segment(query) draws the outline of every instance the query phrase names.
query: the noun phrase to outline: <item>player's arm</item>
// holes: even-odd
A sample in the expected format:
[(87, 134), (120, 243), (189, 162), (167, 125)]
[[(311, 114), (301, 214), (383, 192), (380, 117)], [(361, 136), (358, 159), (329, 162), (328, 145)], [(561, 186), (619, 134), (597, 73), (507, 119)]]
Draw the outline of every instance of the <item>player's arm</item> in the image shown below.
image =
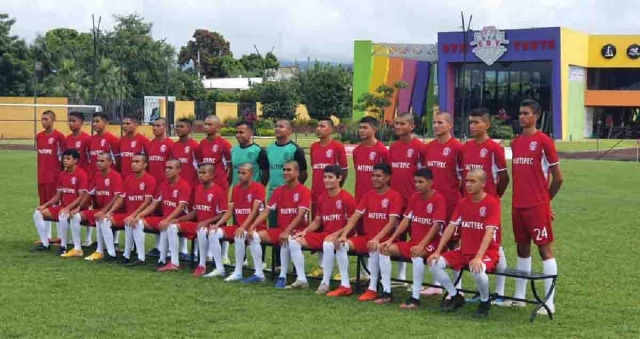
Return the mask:
[(496, 228), (490, 226), (485, 228), (485, 234), (483, 238), (482, 242), (474, 259), (470, 262), (469, 267), (470, 271), (474, 273), (478, 273), (482, 271), (482, 267), (484, 255), (494, 238), (494, 235), (496, 231)]
[(401, 235), (406, 231), (409, 226), (411, 221), (411, 217), (409, 216), (405, 216), (400, 223), (396, 229), (393, 233), (385, 243), (389, 243), (390, 244)]
[(259, 167), (261, 171), (261, 182), (264, 186), (268, 185), (270, 175), (269, 162), (265, 148), (261, 148), (260, 153), (259, 151), (257, 162)]
[(283, 231), (280, 236), (280, 245), (284, 247), (288, 246), (288, 239), (291, 231), (298, 227), (299, 224), (303, 222), (306, 217), (307, 213), (309, 212), (307, 208), (302, 207), (298, 206), (298, 212), (295, 218), (291, 222)]
[(435, 251), (427, 260), (427, 264), (431, 265), (430, 264), (435, 261), (439, 258), (442, 252), (448, 245), (455, 232), (456, 227), (458, 227), (456, 223), (452, 222), (445, 229), (445, 230), (437, 247)]
[(296, 238), (303, 237), (308, 233), (310, 233), (314, 232), (318, 230), (322, 224), (322, 220), (321, 216), (317, 215), (313, 220), (305, 229), (296, 235)]
[(196, 220), (196, 211), (194, 210), (192, 210), (188, 213), (183, 215), (178, 217), (178, 218), (173, 220), (173, 222), (177, 223), (189, 221)]
[(436, 222), (430, 229), (426, 236), (422, 239), (418, 245), (420, 248), (424, 248), (431, 243), (441, 229), (443, 224), (442, 222)]
[(224, 214), (221, 215), (218, 220), (212, 227), (217, 228), (227, 224), (229, 220), (233, 217), (234, 206), (234, 202), (230, 202), (227, 209)]
[(506, 191), (510, 180), (508, 175), (506, 159), (504, 149), (502, 146), (498, 146), (494, 152), (495, 162), (494, 168), (497, 172), (498, 177), (497, 190), (498, 197), (502, 197)]
[(342, 144), (338, 151), (338, 162), (339, 164), (342, 168), (341, 175), (342, 178), (340, 182), (340, 187), (343, 187), (346, 182), (348, 175), (348, 168), (349, 170), (348, 162), (345, 149), (343, 145)]
[(505, 167), (505, 169), (498, 172), (498, 177), (497, 194), (501, 197), (503, 196), (506, 191), (507, 188), (510, 180), (508, 173), (508, 172)]
[(347, 237), (352, 231), (356, 226), (361, 217), (364, 215), (364, 211), (360, 211), (356, 210), (349, 219), (347, 224), (342, 231), (342, 232), (338, 240), (338, 242), (345, 242)]
[(389, 221), (376, 236), (368, 242), (368, 246), (370, 250), (377, 250), (379, 245), (380, 240), (384, 238), (396, 225), (397, 224), (398, 216), (396, 215), (390, 215), (389, 217)]
[(40, 211), (55, 205), (59, 203), (62, 197), (62, 193), (61, 191), (57, 191), (56, 193), (49, 201), (45, 202), (46, 203), (42, 205), (37, 207), (36, 210)]
[[(267, 221), (268, 218), (271, 211), (275, 209), (274, 205), (273, 208), (265, 208), (257, 217), (253, 222), (247, 231), (250, 232), (254, 230), (261, 224)], [(276, 225), (268, 225), (272, 227)], [(255, 209), (255, 205), (254, 203), (254, 207)]]
[(227, 143), (225, 143), (223, 149), (223, 157), (225, 157), (226, 165), (227, 177), (227, 181), (230, 185), (231, 184), (233, 180), (233, 166), (231, 154), (231, 144)]
[(166, 217), (161, 221), (160, 222), (158, 226), (161, 231), (163, 231), (167, 229), (170, 224), (174, 222), (180, 215), (180, 214), (184, 212), (188, 205), (188, 203), (184, 201), (180, 201), (177, 207)]
[(62, 214), (66, 210), (70, 216), (78, 212), (83, 203), (87, 201), (91, 198), (86, 190), (80, 190), (79, 192), (79, 196), (61, 211)]
[(308, 178), (307, 163), (304, 151), (303, 149), (296, 145), (296, 150), (294, 155), (294, 159), (299, 165), (299, 170), (300, 172), (299, 181), (302, 185), (303, 184), (307, 181)]
[(108, 209), (105, 210), (105, 217), (110, 217), (114, 212), (119, 210), (123, 204), (124, 202), (124, 195), (117, 194), (112, 200), (108, 206)]
[(145, 218), (147, 216), (155, 212), (160, 203), (160, 200), (154, 200), (153, 201), (151, 197), (145, 197), (145, 201), (137, 210), (130, 214), (133, 216), (137, 219)]
[(558, 164), (555, 165), (550, 167), (550, 172), (552, 176), (552, 180), (549, 189), (549, 195), (552, 200), (560, 190), (563, 183), (563, 177), (562, 172)]

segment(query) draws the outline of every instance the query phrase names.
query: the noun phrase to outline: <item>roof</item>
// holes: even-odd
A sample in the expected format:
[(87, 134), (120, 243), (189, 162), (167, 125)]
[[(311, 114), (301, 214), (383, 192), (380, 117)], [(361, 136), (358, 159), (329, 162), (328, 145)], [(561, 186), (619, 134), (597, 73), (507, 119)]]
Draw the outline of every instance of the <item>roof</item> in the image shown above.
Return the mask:
[(247, 90), (250, 88), (250, 84), (258, 83), (262, 83), (262, 78), (210, 78), (206, 79), (202, 79), (202, 83), (205, 89), (226, 89), (230, 90), (234, 89), (241, 90)]

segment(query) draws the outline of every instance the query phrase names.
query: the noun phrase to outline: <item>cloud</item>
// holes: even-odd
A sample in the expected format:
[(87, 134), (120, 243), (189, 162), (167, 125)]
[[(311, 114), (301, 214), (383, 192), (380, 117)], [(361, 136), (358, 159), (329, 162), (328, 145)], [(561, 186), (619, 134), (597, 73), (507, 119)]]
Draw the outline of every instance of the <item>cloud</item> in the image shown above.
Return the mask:
[(617, 0), (613, 6), (603, 0), (538, 0), (533, 3), (501, 0), (455, 0), (434, 2), (399, 0), (354, 0), (350, 1), (322, 0), (285, 1), (281, 0), (168, 0), (160, 1), (142, 0), (112, 1), (90, 0), (74, 0), (62, 1), (46, 0), (32, 1), (4, 0), (1, 11), (17, 19), (13, 32), (30, 41), (38, 34), (57, 27), (68, 27), (83, 31), (91, 29), (91, 14), (102, 17), (103, 27), (112, 28), (114, 14), (137, 13), (154, 23), (153, 34), (156, 38), (165, 38), (178, 48), (190, 39), (195, 29), (202, 28), (221, 32), (230, 42), (235, 55), (254, 52), (254, 43), (263, 54), (273, 48), (280, 58), (303, 60), (307, 58), (349, 62), (352, 57), (353, 41), (357, 39), (401, 43), (435, 43), (438, 31), (457, 31), (460, 26), (460, 10), (473, 15), (472, 27), (476, 29), (486, 25), (496, 25), (500, 29), (561, 26), (596, 34), (627, 34), (640, 33), (635, 22), (640, 15), (640, 6), (629, 0)]

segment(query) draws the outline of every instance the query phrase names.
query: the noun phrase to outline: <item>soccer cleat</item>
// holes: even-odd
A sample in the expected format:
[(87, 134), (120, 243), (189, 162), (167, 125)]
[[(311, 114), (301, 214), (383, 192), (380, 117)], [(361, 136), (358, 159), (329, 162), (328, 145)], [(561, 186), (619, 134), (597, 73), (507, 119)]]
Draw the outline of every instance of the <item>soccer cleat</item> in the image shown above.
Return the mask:
[(203, 276), (206, 272), (206, 267), (204, 266), (198, 266), (194, 271), (192, 274), (193, 277), (199, 277)]
[(339, 280), (337, 281), (341, 280), (341, 276), (339, 272), (335, 274), (332, 279), (335, 280)]
[(87, 261), (98, 261), (103, 259), (104, 257), (105, 256), (101, 253), (95, 252), (89, 256), (84, 259)]
[(374, 302), (376, 304), (387, 304), (392, 302), (393, 301), (393, 297), (391, 293), (387, 292), (383, 292)]
[(243, 263), (243, 267), (249, 267), (249, 264), (247, 259), (245, 259)]
[(505, 307), (509, 308), (512, 307), (513, 302), (508, 300), (500, 299), (502, 298), (498, 298), (492, 301), (492, 305), (495, 305), (499, 307)]
[(122, 257), (122, 259), (121, 263), (125, 265), (129, 265), (127, 264), (131, 263), (131, 259), (130, 258)]
[(224, 257), (223, 260), (223, 265), (231, 265), (231, 262), (229, 258), (228, 257)]
[(316, 294), (320, 295), (324, 295), (328, 293), (330, 289), (329, 285), (324, 284), (320, 284), (317, 289), (315, 293)]
[(234, 282), (241, 281), (243, 280), (243, 276), (240, 274), (234, 273), (230, 275), (223, 281), (228, 282)]
[[(462, 296), (463, 297), (465, 296), (464, 292), (458, 291), (458, 294)], [(451, 299), (451, 295), (449, 295), (451, 294), (447, 295), (446, 300), (450, 300)], [(476, 299), (479, 300), (479, 297)]]
[(141, 266), (145, 265), (145, 261), (137, 260), (133, 261), (130, 261), (127, 265), (126, 263), (126, 267), (134, 267)]
[(118, 257), (116, 256), (112, 256), (107, 254), (104, 258), (104, 261), (107, 262), (114, 262), (118, 260)]
[(366, 289), (368, 290), (357, 299), (360, 301), (364, 301), (362, 302), (371, 301), (376, 301), (374, 300), (378, 299), (378, 293), (369, 289)]
[(51, 247), (49, 246), (45, 246), (41, 244), (39, 244), (31, 249), (31, 252), (39, 252), (50, 251), (51, 249)]
[(426, 296), (426, 297), (430, 297), (441, 296), (443, 293), (442, 289), (432, 287), (428, 287), (428, 288), (422, 290), (420, 294)]
[(94, 244), (94, 242), (90, 240), (85, 241), (82, 245), (82, 247), (87, 248), (92, 247)]
[(60, 247), (58, 251), (58, 255), (60, 256), (64, 255), (67, 251), (67, 248), (65, 247)]
[(245, 284), (260, 283), (261, 283), (265, 281), (265, 277), (260, 277), (254, 274), (250, 277), (243, 279), (243, 281), (241, 281)]
[(179, 266), (175, 265), (172, 263), (168, 263), (168, 264), (158, 269), (157, 268), (157, 272), (164, 272), (177, 271), (179, 270)]
[(524, 302), (518, 301), (515, 301), (511, 302), (511, 307), (522, 308), (526, 307), (526, 303)]
[(400, 308), (405, 309), (417, 309), (420, 305), (421, 304), (420, 300), (411, 297), (405, 301), (406, 302), (400, 305)]
[(480, 298), (479, 294), (475, 294), (474, 296), (470, 298), (466, 298), (465, 301), (468, 303), (480, 303)]
[(225, 271), (223, 270), (218, 270), (216, 269), (205, 275), (202, 277), (209, 278), (222, 277), (225, 275)]
[(191, 261), (191, 256), (189, 254), (185, 253), (180, 253), (179, 256), (179, 260), (186, 261)]
[(153, 248), (145, 254), (146, 256), (155, 257), (159, 257), (160, 255), (160, 253), (158, 249), (157, 248)]
[(116, 242), (115, 244), (114, 242), (114, 245), (115, 251), (119, 251), (120, 250), (119, 245), (120, 244)]
[(463, 306), (465, 304), (465, 300), (464, 296), (460, 293), (457, 293), (457, 294), (449, 299), (445, 300), (444, 304), (442, 305), (441, 310), (443, 312), (452, 312)]
[(333, 291), (327, 293), (326, 296), (331, 297), (336, 297), (349, 296), (353, 294), (353, 288), (341, 286), (339, 287)]
[(155, 268), (156, 270), (165, 266), (166, 264), (166, 262), (164, 261), (160, 261), (156, 263)]
[(321, 278), (323, 275), (323, 269), (318, 267), (316, 267), (311, 271), (310, 276), (316, 278)]
[(277, 289), (285, 289), (286, 285), (286, 278), (278, 277), (274, 286)]
[[(61, 238), (49, 238), (49, 244), (59, 244), (61, 240), (59, 239)], [(37, 245), (41, 244), (41, 241), (39, 239), (34, 241), (34, 244)]]
[(291, 284), (286, 286), (285, 289), (290, 290), (298, 289), (299, 290), (305, 290), (309, 288), (309, 286), (308, 282), (305, 282), (297, 280), (295, 282)]
[[(543, 307), (537, 311), (537, 315), (540, 315), (547, 316), (548, 314), (547, 310)], [(553, 315), (556, 313), (555, 306), (553, 305), (547, 305), (551, 311), (552, 316)]]
[(61, 257), (65, 258), (78, 257), (82, 257), (83, 255), (83, 251), (81, 250), (71, 249), (73, 250), (68, 251), (64, 254), (61, 255)]
[(474, 313), (474, 317), (479, 318), (485, 318), (489, 316), (489, 312), (491, 308), (491, 304), (489, 300), (484, 302), (481, 301), (476, 312)]

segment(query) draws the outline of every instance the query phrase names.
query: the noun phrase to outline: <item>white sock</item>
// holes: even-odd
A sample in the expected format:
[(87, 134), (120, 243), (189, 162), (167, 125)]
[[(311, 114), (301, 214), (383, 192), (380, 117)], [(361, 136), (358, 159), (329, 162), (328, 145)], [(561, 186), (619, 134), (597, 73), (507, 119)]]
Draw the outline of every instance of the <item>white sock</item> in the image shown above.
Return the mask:
[(114, 243), (115, 245), (119, 245), (119, 240), (121, 232), (122, 231), (118, 230), (115, 232), (114, 239)]
[(230, 245), (228, 241), (223, 241), (221, 246), (222, 248), (222, 256), (223, 258), (228, 260), (229, 256), (228, 257), (229, 251), (229, 249)]
[(209, 232), (209, 247), (212, 253), (216, 268), (216, 271), (224, 272), (225, 270), (222, 258), (222, 247), (220, 239), (224, 236), (223, 231), (219, 228)]
[(349, 271), (348, 267), (349, 265), (348, 253), (349, 247), (347, 243), (345, 243), (337, 249), (336, 254), (336, 260), (338, 264), (339, 271), (341, 278), (341, 286), (348, 288), (350, 288)]
[(241, 237), (236, 237), (234, 242), (235, 246), (235, 267), (234, 274), (242, 276), (243, 272), (243, 264), (245, 259), (246, 249), (246, 245), (245, 241), (246, 235), (246, 230)]
[(96, 233), (97, 246), (96, 251), (98, 253), (103, 254), (104, 252), (104, 240), (99, 228), (101, 227), (102, 223), (101, 221), (96, 221), (96, 227), (98, 230)]
[(158, 262), (161, 263), (166, 263), (166, 259), (168, 250), (168, 236), (167, 232), (161, 232), (159, 238), (159, 246), (158, 251), (159, 249), (160, 254)]
[(481, 272), (477, 273), (473, 273), (474, 279), (476, 282), (478, 290), (480, 294), (480, 298), (481, 302), (487, 302), (489, 299), (489, 279), (486, 273), (486, 265), (482, 263), (482, 268)]
[(171, 263), (176, 266), (179, 266), (180, 262), (179, 261), (179, 256), (178, 245), (179, 241), (178, 234), (179, 233), (178, 226), (174, 224), (170, 224), (166, 232), (168, 237), (169, 246), (171, 254)]
[(380, 270), (379, 261), (379, 255), (377, 251), (369, 253), (368, 266), (370, 273), (370, 279), (369, 290), (377, 291), (377, 287)]
[(322, 260), (323, 278), (320, 284), (330, 285), (330, 280), (334, 265), (335, 255), (335, 247), (334, 243), (330, 242), (324, 242), (323, 245)]
[[(126, 259), (130, 259), (130, 257), (134, 242), (133, 230), (131, 226), (126, 225), (125, 228), (125, 247), (123, 255)], [(115, 253), (115, 249), (114, 247), (114, 251)]]
[[(516, 279), (515, 297), (516, 298), (523, 299), (526, 297), (527, 279)], [(532, 262), (531, 257), (525, 258), (518, 257), (517, 262), (517, 270), (528, 272), (532, 271), (531, 270)]]
[(34, 223), (42, 245), (48, 247), (49, 245), (48, 236), (46, 227), (46, 223), (43, 218), (43, 216), (40, 211), (35, 211), (33, 215), (33, 217)]
[(252, 238), (250, 242), (249, 247), (254, 264), (255, 271), (255, 275), (259, 277), (264, 278), (262, 255), (261, 239), (255, 231)]
[(155, 248), (158, 249), (159, 249), (160, 245), (160, 236), (159, 234), (155, 234)]
[[(113, 233), (112, 228), (112, 223), (110, 220), (106, 220), (100, 223), (98, 233), (101, 233), (108, 253), (112, 257), (116, 256)], [(126, 232), (125, 233), (125, 250), (127, 246)]]
[(288, 271), (290, 260), (290, 252), (288, 247), (280, 247), (281, 271), (279, 277), (287, 279), (286, 278)]
[[(550, 275), (557, 275), (558, 271), (556, 258), (545, 260), (542, 262), (543, 266), (543, 273)], [(554, 287), (554, 290), (547, 302), (547, 306), (555, 310), (554, 300), (555, 294), (556, 289)], [(549, 292), (552, 283), (552, 279), (545, 279), (544, 283), (545, 285), (545, 296)]]
[(447, 266), (446, 262), (444, 258), (440, 257), (437, 261), (430, 266), (430, 269), (434, 277), (447, 291), (452, 297), (457, 295), (457, 290), (451, 281), (449, 274), (445, 270)]
[(202, 228), (198, 230), (197, 235), (197, 239), (199, 255), (199, 266), (205, 266), (206, 268), (206, 254), (208, 247), (208, 242), (207, 235), (208, 231), (206, 228)]
[(138, 257), (138, 260), (143, 261), (146, 259), (145, 254), (145, 242), (144, 225), (142, 221), (139, 221), (136, 227), (132, 229), (133, 236), (136, 249)]
[(80, 221), (81, 223), (81, 218), (79, 214), (75, 214), (72, 218), (71, 216), (70, 225), (72, 236), (75, 250), (80, 250), (82, 249), (81, 234), (81, 228)]
[(391, 261), (389, 256), (383, 254), (379, 254), (379, 259), (380, 273), (381, 281), (383, 288), (383, 292), (391, 293)]
[[(48, 238), (52, 238), (52, 226), (51, 228), (52, 222), (50, 221), (45, 221), (45, 224), (47, 232), (47, 236)], [(59, 231), (58, 228), (57, 231)], [(58, 233), (59, 235), (59, 232)]]
[(67, 248), (68, 243), (69, 225), (69, 216), (66, 214), (60, 214), (58, 219), (58, 223), (59, 233), (61, 241), (60, 244), (62, 248)]
[(421, 256), (417, 258), (412, 258), (413, 270), (412, 268), (413, 273), (413, 277), (412, 298), (419, 300), (420, 298), (422, 288), (422, 284), (424, 277), (424, 260)]
[(180, 247), (180, 251), (179, 253), (185, 254), (189, 254), (188, 247), (188, 242), (186, 238), (179, 238)]
[[(503, 272), (507, 267), (507, 262), (505, 254), (502, 246), (500, 246), (499, 251), (499, 256), (500, 254), (499, 260), (496, 267), (496, 271), (499, 272)], [(505, 281), (506, 277), (497, 275), (499, 276), (496, 276), (496, 280), (495, 293), (502, 296), (505, 292), (504, 293), (505, 285)]]
[(85, 228), (87, 229), (86, 234), (86, 242), (92, 242), (92, 240), (93, 228), (88, 226)]
[(458, 281), (457, 284), (454, 286), (458, 289), (462, 289), (462, 277), (458, 280), (458, 277), (464, 273), (461, 271), (455, 271), (454, 269), (453, 273), (454, 279)]
[(291, 236), (289, 239), (289, 252), (295, 268), (297, 276), (297, 280), (303, 282), (307, 282), (305, 271), (305, 263), (301, 244), (295, 240)]
[(406, 271), (407, 263), (403, 262), (399, 262), (398, 265), (397, 279), (402, 280), (406, 280)]

